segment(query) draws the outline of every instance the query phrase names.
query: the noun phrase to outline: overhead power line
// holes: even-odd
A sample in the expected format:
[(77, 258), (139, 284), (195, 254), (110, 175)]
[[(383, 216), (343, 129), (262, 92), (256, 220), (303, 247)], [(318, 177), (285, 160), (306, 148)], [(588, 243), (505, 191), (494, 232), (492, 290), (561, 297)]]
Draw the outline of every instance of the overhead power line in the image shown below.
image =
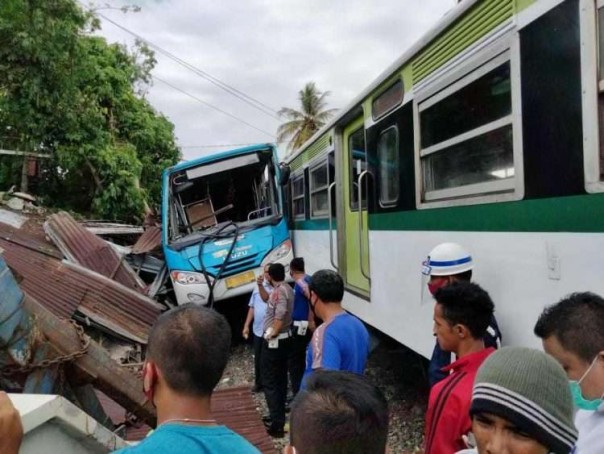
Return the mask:
[(277, 111), (264, 103), (213, 76), (205, 71), (191, 64), (172, 53), (149, 41), (147, 39), (116, 22), (99, 12), (95, 12), (95, 14), (127, 33), (135, 37), (157, 51), (159, 53), (174, 61), (204, 79), (235, 97), (274, 119), (280, 120)]
[(152, 76), (154, 80), (156, 80), (189, 97), (202, 104), (227, 116), (248, 126), (273, 138), (274, 135), (249, 123), (246, 121), (228, 112), (213, 105), (190, 93), (156, 76)]

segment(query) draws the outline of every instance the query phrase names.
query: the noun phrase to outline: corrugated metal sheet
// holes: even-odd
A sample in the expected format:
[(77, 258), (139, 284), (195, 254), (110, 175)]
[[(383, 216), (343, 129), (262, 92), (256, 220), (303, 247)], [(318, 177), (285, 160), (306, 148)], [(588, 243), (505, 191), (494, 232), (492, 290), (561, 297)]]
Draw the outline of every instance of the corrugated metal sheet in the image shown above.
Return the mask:
[(110, 246), (104, 241), (77, 223), (68, 213), (61, 212), (50, 217), (44, 226), (45, 232), (63, 253), (67, 259), (114, 280), (132, 289), (144, 293), (146, 285), (136, 274), (125, 260)]
[[(237, 387), (218, 390), (213, 393), (212, 400), (212, 415), (219, 423), (228, 427), (245, 438), (259, 449), (263, 454), (275, 454), (276, 450), (271, 438), (267, 433), (255, 404), (250, 388), (246, 386)], [(104, 394), (96, 391), (101, 403), (107, 415), (111, 418), (115, 425), (122, 425), (125, 420), (125, 410)], [(143, 439), (151, 429), (147, 425), (139, 427), (127, 427), (125, 439), (135, 441)]]
[(149, 226), (134, 245), (131, 251), (134, 254), (141, 254), (148, 253), (152, 252), (161, 248), (161, 228), (156, 226)]
[(20, 287), (56, 315), (67, 318), (72, 317), (76, 310), (115, 333), (137, 342), (146, 343), (148, 332), (161, 311), (161, 306), (151, 299), (108, 278), (75, 264), (61, 261), (51, 254), (40, 253), (40, 246), (33, 236), (20, 231), (17, 242), (5, 235), (0, 235), (0, 246), (4, 251), (4, 256), (8, 264), (20, 280)]

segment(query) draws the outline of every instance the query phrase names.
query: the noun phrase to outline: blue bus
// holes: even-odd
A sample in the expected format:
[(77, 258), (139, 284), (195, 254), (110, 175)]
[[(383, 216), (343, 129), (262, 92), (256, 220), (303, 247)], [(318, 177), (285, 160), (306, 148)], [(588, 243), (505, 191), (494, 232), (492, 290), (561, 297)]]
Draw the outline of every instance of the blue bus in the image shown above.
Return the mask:
[(276, 148), (270, 144), (260, 144), (239, 149), (218, 153), (176, 165), (165, 170), (163, 174), (162, 205), (162, 245), (177, 304), (194, 303), (211, 306), (216, 302), (251, 292), (266, 263), (282, 263), (287, 267), (293, 256), (292, 245), (284, 212), (282, 188), (287, 182), (289, 174), (287, 167), (279, 165)]

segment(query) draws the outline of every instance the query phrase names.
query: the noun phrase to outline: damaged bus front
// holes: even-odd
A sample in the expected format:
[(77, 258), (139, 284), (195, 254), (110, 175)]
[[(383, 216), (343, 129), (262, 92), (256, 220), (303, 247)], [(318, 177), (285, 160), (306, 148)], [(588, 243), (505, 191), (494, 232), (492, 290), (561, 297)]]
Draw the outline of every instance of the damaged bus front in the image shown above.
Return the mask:
[(266, 263), (282, 263), (287, 267), (293, 256), (292, 247), (283, 208), (282, 188), (288, 177), (287, 168), (279, 168), (276, 148), (268, 143), (204, 157), (193, 161), (181, 163), (163, 172), (162, 241), (165, 256), (178, 305), (190, 302), (205, 305), (253, 291), (256, 279)]

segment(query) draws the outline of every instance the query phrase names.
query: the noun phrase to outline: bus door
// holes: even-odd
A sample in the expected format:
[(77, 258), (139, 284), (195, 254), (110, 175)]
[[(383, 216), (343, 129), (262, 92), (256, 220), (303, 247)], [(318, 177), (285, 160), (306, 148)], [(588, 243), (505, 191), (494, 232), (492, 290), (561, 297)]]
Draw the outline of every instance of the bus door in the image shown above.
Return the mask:
[(338, 229), (340, 238), (339, 244), (343, 245), (345, 265), (341, 270), (344, 275), (345, 284), (347, 289), (363, 297), (368, 298), (370, 285), (367, 202), (367, 180), (370, 176), (367, 171), (367, 157), (364, 124), (362, 116), (344, 128), (342, 135), (343, 161), (342, 172), (344, 216), (344, 229)]

